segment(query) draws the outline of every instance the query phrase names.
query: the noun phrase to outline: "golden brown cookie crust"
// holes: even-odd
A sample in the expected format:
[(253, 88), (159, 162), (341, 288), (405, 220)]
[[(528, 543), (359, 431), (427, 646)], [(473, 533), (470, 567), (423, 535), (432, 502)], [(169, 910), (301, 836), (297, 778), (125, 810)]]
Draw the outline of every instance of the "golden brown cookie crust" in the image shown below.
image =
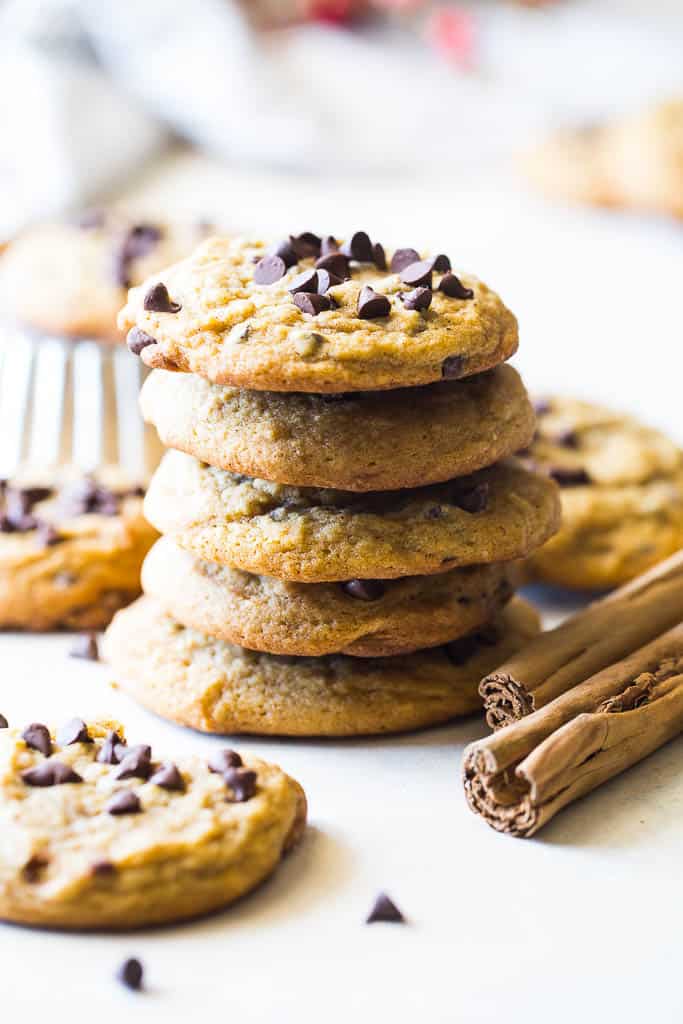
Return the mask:
[[(223, 907), (255, 887), (274, 870), (283, 855), (300, 837), (305, 826), (306, 802), (300, 785), (275, 766), (253, 758), (243, 758), (243, 768), (257, 772), (256, 791), (246, 802), (229, 802), (230, 791), (221, 775), (210, 771), (205, 759), (195, 757), (173, 760), (183, 779), (184, 791), (171, 791), (142, 778), (116, 779), (117, 766), (95, 760), (110, 728), (123, 737), (121, 724), (102, 721), (86, 725), (92, 742), (59, 746), (52, 731), (53, 753), (48, 761), (42, 753), (27, 746), (19, 729), (0, 730), (0, 818), (3, 840), (0, 856), (0, 918), (25, 924), (71, 929), (127, 929), (165, 923), (192, 917)], [(80, 775), (82, 782), (42, 787), (26, 785), (21, 773), (52, 762), (59, 761)], [(113, 795), (132, 790), (141, 803), (141, 813), (112, 815), (106, 809)]]
[(550, 398), (539, 405), (538, 434), (528, 453), (532, 465), (557, 477), (561, 485), (562, 526), (559, 532), (529, 559), (531, 572), (539, 579), (575, 588), (606, 589), (625, 583), (683, 546), (683, 458), (677, 446), (666, 436), (628, 416), (600, 406), (564, 398)]
[(351, 393), (331, 400), (322, 396), (251, 391), (211, 384), (197, 375), (153, 371), (140, 394), (144, 418), (155, 426), (164, 445), (186, 452), (212, 465), (234, 472), (304, 487), (332, 487), (354, 491), (386, 490), (419, 486), (471, 473), (528, 446), (534, 432), (534, 414), (520, 377), (511, 366), (503, 366), (461, 381), (447, 381), (421, 388), (369, 393)]
[[(418, 386), (439, 381), (444, 375), (444, 360), (457, 360), (456, 376), (465, 377), (487, 370), (514, 355), (518, 341), (516, 319), (492, 290), (470, 275), (458, 275), (465, 287), (474, 290), (473, 299), (453, 298), (435, 289), (428, 310), (408, 309), (398, 294), (409, 290), (398, 274), (364, 263), (352, 270), (352, 278), (328, 289), (336, 307), (312, 315), (296, 307), (289, 289), (297, 275), (312, 267), (313, 259), (304, 259), (271, 285), (254, 282), (255, 264), (268, 252), (267, 242), (214, 237), (198, 247), (193, 256), (164, 270), (130, 292), (128, 302), (118, 318), (121, 330), (139, 329), (156, 342), (142, 349), (140, 358), (151, 367), (197, 373), (213, 383), (270, 391), (337, 392)], [(390, 300), (390, 315), (365, 320), (358, 316), (360, 290), (367, 284)], [(156, 281), (162, 281), (181, 310), (175, 314), (144, 309), (145, 296)], [(443, 275), (435, 274), (434, 285)]]
[[(512, 560), (525, 556), (549, 538), (559, 523), (559, 503), (554, 482), (529, 472), (512, 460), (462, 479), (415, 490), (355, 495), (351, 492), (294, 488), (234, 475), (206, 465), (183, 453), (168, 451), (150, 483), (144, 513), (160, 532), (172, 535), (177, 544), (203, 558), (254, 573), (307, 583), (364, 578), (382, 579), (445, 572), (458, 566)], [(481, 511), (468, 512), (452, 503), (465, 492), (475, 501), (480, 496), (486, 503)]]
[[(46, 545), (40, 530), (0, 533), (0, 628), (40, 631), (62, 628), (71, 629), (98, 629), (106, 626), (115, 612), (140, 594), (140, 572), (144, 557), (158, 535), (144, 517), (142, 497), (124, 497), (117, 515), (64, 515), (55, 497), (36, 505), (34, 511), (44, 522), (53, 524), (59, 535), (59, 541)], [(107, 473), (104, 477), (124, 490), (124, 480), (117, 474)], [(51, 476), (43, 481), (58, 485), (62, 483)]]
[(161, 716), (206, 732), (301, 736), (349, 736), (400, 732), (441, 723), (476, 710), (482, 705), (476, 688), (480, 679), (538, 633), (538, 614), (527, 603), (516, 597), (503, 612), (496, 626), (496, 641), (489, 631), (467, 651), (467, 637), (455, 642), (450, 658), (444, 647), (393, 658), (358, 659), (337, 655), (324, 658), (283, 658), (246, 650), (186, 629), (162, 611), (154, 600), (145, 596), (117, 615), (104, 638), (104, 651), (119, 683), (134, 699)]
[(144, 591), (181, 624), (233, 644), (272, 654), (314, 656), (338, 653), (362, 657), (388, 656), (446, 643), (483, 625), (511, 598), (518, 569), (513, 562), (457, 569), (445, 574), (372, 582), (368, 588), (360, 584), (302, 584), (253, 575), (203, 560), (176, 546), (169, 537), (157, 541), (144, 562), (142, 579)]

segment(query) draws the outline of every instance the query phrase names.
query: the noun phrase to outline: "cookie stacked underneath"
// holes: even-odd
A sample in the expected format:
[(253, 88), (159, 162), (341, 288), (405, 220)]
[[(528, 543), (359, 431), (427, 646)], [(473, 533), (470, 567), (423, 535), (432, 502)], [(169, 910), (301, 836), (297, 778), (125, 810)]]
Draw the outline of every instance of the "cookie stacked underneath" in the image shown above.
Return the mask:
[(517, 349), (517, 322), (495, 293), (473, 277), (456, 276), (446, 255), (423, 259), (414, 249), (398, 249), (390, 259), (361, 231), (345, 243), (307, 233), (269, 247), (262, 243), (215, 238), (203, 244), (192, 257), (132, 290), (120, 323), (129, 330), (129, 347), (155, 370), (143, 388), (142, 411), (170, 449), (152, 481), (144, 511), (163, 536), (148, 557), (143, 570), (144, 597), (116, 617), (106, 636), (105, 653), (130, 693), (161, 715), (206, 731), (299, 735), (353, 735), (404, 730), (447, 720), (478, 708), (477, 681), (538, 630), (536, 613), (514, 595), (515, 563), (541, 545), (558, 527), (559, 509), (555, 483), (508, 458), (529, 444), (534, 430), (534, 414), (518, 374), (502, 363)]

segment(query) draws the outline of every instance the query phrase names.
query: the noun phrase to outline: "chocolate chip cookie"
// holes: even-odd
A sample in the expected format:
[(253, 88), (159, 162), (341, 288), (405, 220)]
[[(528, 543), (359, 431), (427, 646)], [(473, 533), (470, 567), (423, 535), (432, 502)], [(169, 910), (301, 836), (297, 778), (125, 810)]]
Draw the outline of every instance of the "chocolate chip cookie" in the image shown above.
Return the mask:
[(0, 481), (0, 628), (47, 630), (56, 628), (100, 629), (109, 622), (114, 612), (134, 599), (140, 593), (140, 570), (144, 557), (158, 535), (143, 517), (143, 489), (123, 477), (118, 471), (110, 470), (95, 478), (46, 477), (38, 483), (34, 480)]
[(28, 229), (8, 245), (0, 258), (0, 306), (3, 316), (40, 331), (74, 337), (87, 337), (118, 342), (125, 336), (116, 326), (117, 314), (126, 300), (128, 288), (141, 282), (154, 272), (189, 253), (208, 232), (203, 224), (170, 224), (148, 219), (137, 220), (116, 211), (90, 210), (70, 222), (41, 224)]
[(143, 590), (181, 624), (234, 644), (274, 654), (317, 656), (334, 653), (371, 657), (405, 653), (440, 644), (466, 634), (485, 623), (511, 598), (518, 571), (514, 563), (467, 567), (436, 575), (388, 580), (351, 579), (341, 583), (303, 584), (254, 575), (204, 560), (178, 547), (168, 536), (158, 541), (146, 557), (142, 574)]
[(530, 570), (540, 579), (575, 588), (611, 588), (628, 581), (683, 546), (683, 457), (678, 447), (662, 433), (638, 422), (634, 418), (602, 407), (565, 398), (553, 398), (537, 403), (538, 434), (528, 453), (529, 464), (553, 477), (560, 486), (563, 525), (558, 533), (529, 559)]
[(535, 635), (539, 627), (536, 611), (516, 597), (493, 624), (442, 647), (391, 658), (351, 658), (340, 655), (311, 658), (280, 657), (246, 650), (184, 627), (164, 612), (155, 600), (145, 596), (115, 617), (104, 638), (104, 653), (122, 687), (136, 700), (167, 719), (208, 732), (301, 736), (345, 736), (399, 732), (441, 723), (481, 708), (477, 687), (480, 679)]
[(338, 392), (415, 386), (477, 374), (509, 358), (517, 348), (517, 321), (495, 292), (470, 275), (454, 273), (446, 253), (427, 258), (409, 246), (388, 254), (362, 231), (344, 242), (306, 232), (270, 246), (259, 240), (213, 238), (199, 246), (191, 257), (149, 278), (142, 286), (132, 289), (118, 324), (129, 331), (129, 346), (151, 367), (197, 373), (213, 383), (270, 391)]
[(446, 381), (426, 387), (378, 392), (354, 392), (332, 396), (254, 391), (212, 384), (197, 375), (154, 371), (148, 378), (140, 396), (145, 419), (155, 426), (164, 445), (187, 452), (208, 463), (231, 471), (298, 486), (325, 487), (361, 491), (415, 487), (472, 473), (528, 445), (533, 435), (534, 415), (519, 375), (510, 365), (458, 381)]
[(39, 723), (0, 731), (0, 918), (24, 924), (75, 929), (128, 929), (194, 917), (227, 905), (256, 886), (275, 869), (284, 854), (299, 840), (305, 827), (306, 803), (302, 787), (276, 766), (218, 747), (208, 759), (195, 756), (163, 761), (148, 744), (127, 745), (122, 727), (116, 722), (84, 722), (75, 718), (54, 731)]
[(145, 503), (146, 518), (161, 532), (170, 534), (179, 545), (203, 558), (256, 574), (304, 582), (345, 581), (353, 578), (380, 579), (445, 572), (458, 566), (511, 560), (523, 557), (550, 537), (559, 523), (559, 504), (556, 485), (546, 477), (530, 472), (512, 460), (468, 476), (418, 489), (360, 494), (345, 491), (296, 488), (236, 475), (207, 465), (183, 453), (172, 450), (165, 455), (150, 484)]

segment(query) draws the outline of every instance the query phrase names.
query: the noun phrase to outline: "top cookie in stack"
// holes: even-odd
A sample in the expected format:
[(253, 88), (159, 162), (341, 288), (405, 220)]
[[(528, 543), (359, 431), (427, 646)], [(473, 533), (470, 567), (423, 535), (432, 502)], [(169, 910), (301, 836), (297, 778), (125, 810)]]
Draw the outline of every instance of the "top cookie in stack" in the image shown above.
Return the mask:
[(120, 321), (133, 351), (156, 370), (143, 388), (142, 409), (172, 451), (167, 454), (149, 489), (145, 514), (166, 535), (148, 558), (142, 578), (146, 597), (116, 619), (107, 640), (108, 655), (137, 697), (163, 715), (208, 730), (333, 735), (398, 730), (441, 721), (476, 708), (478, 678), (537, 630), (536, 616), (522, 601), (514, 600), (515, 562), (543, 543), (558, 526), (556, 485), (507, 458), (532, 440), (534, 415), (518, 374), (502, 364), (517, 348), (517, 321), (495, 293), (473, 277), (454, 273), (447, 255), (426, 258), (413, 249), (398, 249), (389, 259), (381, 246), (359, 231), (345, 244), (307, 232), (276, 244), (212, 238), (187, 259), (131, 291)]

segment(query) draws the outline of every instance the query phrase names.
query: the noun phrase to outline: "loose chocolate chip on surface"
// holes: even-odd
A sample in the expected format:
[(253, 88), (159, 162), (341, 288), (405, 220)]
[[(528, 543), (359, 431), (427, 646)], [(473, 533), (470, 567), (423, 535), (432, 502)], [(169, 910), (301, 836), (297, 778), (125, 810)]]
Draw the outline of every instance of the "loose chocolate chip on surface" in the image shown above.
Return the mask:
[(401, 297), (404, 305), (407, 309), (420, 311), (426, 309), (430, 306), (432, 299), (432, 291), (430, 287), (418, 287), (407, 293), (402, 293)]
[(370, 239), (366, 232), (360, 231), (355, 233), (347, 243), (343, 246), (341, 251), (350, 258), (358, 262), (373, 262), (373, 247)]
[(99, 661), (99, 653), (97, 639), (94, 633), (89, 633), (80, 635), (69, 651), (70, 657), (93, 661)]
[(414, 248), (403, 248), (395, 251), (391, 260), (390, 268), (393, 273), (399, 273), (407, 266), (420, 260), (420, 255)]
[(122, 743), (121, 737), (114, 731), (109, 731), (96, 756), (96, 761), (100, 763), (111, 764), (118, 764), (121, 759), (118, 755), (117, 748), (123, 747), (124, 751), (128, 749)]
[(156, 340), (146, 332), (137, 327), (133, 327), (128, 333), (127, 338), (127, 348), (135, 355), (140, 355), (143, 349), (151, 345), (156, 344)]
[(126, 789), (115, 794), (106, 805), (106, 811), (113, 816), (139, 813), (143, 810), (138, 796), (131, 790)]
[(341, 584), (342, 590), (349, 596), (353, 598), (369, 602), (378, 600), (385, 594), (385, 586), (381, 581), (369, 579), (354, 579)]
[(457, 488), (451, 498), (453, 504), (459, 508), (471, 514), (479, 513), (485, 510), (488, 504), (489, 492), (489, 485), (485, 481), (468, 488)]
[(49, 731), (46, 726), (40, 723), (31, 723), (22, 733), (22, 738), (30, 749), (34, 749), (44, 754), (45, 757), (49, 757), (52, 752), (52, 743)]
[(146, 294), (143, 303), (144, 309), (148, 311), (178, 314), (182, 307), (179, 303), (172, 301), (167, 288), (161, 281), (152, 286)]
[(317, 273), (318, 282), (317, 289), (319, 294), (325, 294), (329, 289), (329, 288), (342, 283), (342, 279), (324, 269), (320, 269)]
[(226, 784), (232, 791), (232, 798), (228, 797), (229, 802), (245, 802), (252, 798), (256, 791), (257, 776), (255, 771), (245, 769), (231, 768), (223, 772), (223, 778)]
[(421, 260), (408, 265), (400, 271), (401, 280), (410, 287), (431, 287), (432, 281), (432, 264), (431, 260)]
[(333, 236), (329, 235), (322, 238), (321, 243), (321, 257), (325, 257), (331, 254), (339, 251), (339, 243)]
[(253, 279), (256, 284), (263, 285), (269, 285), (275, 283), (283, 277), (287, 269), (284, 260), (279, 256), (272, 255), (265, 256), (255, 265)]
[(5, 729), (9, 727), (9, 724), (7, 719), (4, 715), (0, 714), (0, 729)]
[(208, 766), (210, 771), (218, 774), (222, 774), (232, 768), (241, 767), (243, 763), (241, 756), (235, 751), (228, 748), (224, 748), (214, 753), (208, 760)]
[(441, 280), (439, 284), (439, 291), (452, 298), (463, 299), (471, 299), (475, 296), (473, 290), (465, 287), (456, 275), (451, 272), (447, 272)]
[(391, 308), (389, 298), (376, 292), (370, 286), (366, 285), (361, 290), (358, 301), (358, 316), (362, 319), (373, 319), (388, 316)]
[(585, 469), (581, 468), (551, 467), (549, 471), (550, 477), (556, 481), (560, 487), (566, 487), (587, 485), (592, 482), (588, 473)]
[[(278, 243), (266, 252), (266, 256), (275, 256), (281, 258), (287, 268), (294, 266), (297, 262), (297, 256), (293, 249), (289, 239), (285, 239)], [(255, 258), (255, 262), (259, 263), (259, 258)]]
[(322, 312), (332, 308), (332, 301), (330, 297), (313, 293), (300, 292), (294, 295), (294, 304), (303, 312), (314, 316)]
[(339, 279), (344, 280), (349, 278), (349, 273), (348, 258), (340, 252), (334, 252), (322, 257), (316, 261), (315, 267), (319, 270), (325, 270)]
[(149, 782), (161, 788), (171, 791), (185, 791), (185, 782), (177, 766), (171, 763), (165, 763), (150, 777)]
[(77, 718), (73, 718), (58, 730), (56, 738), (57, 745), (62, 747), (71, 745), (77, 743), (92, 743), (86, 724), (82, 719)]
[(318, 288), (318, 275), (315, 270), (309, 269), (296, 276), (289, 284), (288, 289), (290, 293), (295, 294), (302, 292), (315, 292)]
[(432, 263), (433, 268), (436, 272), (443, 273), (447, 272), (451, 270), (451, 263), (449, 257), (444, 254), (439, 254), (433, 258)]
[(22, 772), (21, 777), (26, 784), (33, 787), (48, 787), (65, 784), (81, 783), (84, 779), (69, 766), (57, 760), (51, 760), (42, 763), (34, 768)]
[(379, 243), (375, 243), (372, 249), (373, 257), (373, 261), (378, 270), (384, 271), (388, 270), (387, 269), (386, 254), (383, 246)]
[(466, 361), (464, 356), (449, 356), (442, 362), (442, 379), (457, 379), (462, 376), (462, 371), (464, 370)]
[(140, 991), (142, 987), (143, 977), (143, 967), (139, 960), (134, 958), (131, 958), (124, 961), (117, 971), (116, 978), (124, 985), (128, 988), (134, 991)]
[(382, 892), (377, 896), (372, 908), (366, 919), (366, 924), (379, 922), (392, 923), (405, 923), (405, 919), (402, 913), (396, 905), (389, 897), (386, 893)]
[(128, 748), (123, 757), (121, 757), (118, 771), (116, 773), (115, 777), (119, 779), (136, 778), (147, 780), (152, 772), (151, 763), (151, 747), (148, 745), (141, 744), (136, 746)]
[(316, 258), (320, 255), (321, 249), (321, 238), (313, 233), (306, 231), (297, 236), (290, 236), (290, 244), (298, 259)]

